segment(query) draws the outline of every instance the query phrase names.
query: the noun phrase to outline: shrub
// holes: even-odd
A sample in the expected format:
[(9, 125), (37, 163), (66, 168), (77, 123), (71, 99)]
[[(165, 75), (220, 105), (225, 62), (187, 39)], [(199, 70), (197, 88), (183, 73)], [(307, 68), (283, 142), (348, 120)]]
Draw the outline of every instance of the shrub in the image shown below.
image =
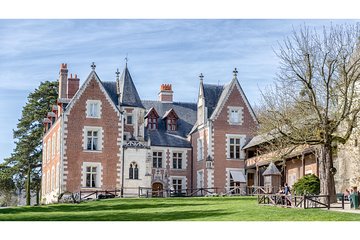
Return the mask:
[(313, 174), (309, 174), (311, 175), (306, 175), (298, 180), (293, 186), (293, 189), (296, 195), (313, 194), (315, 195), (320, 193), (320, 182), (319, 178), (315, 175)]

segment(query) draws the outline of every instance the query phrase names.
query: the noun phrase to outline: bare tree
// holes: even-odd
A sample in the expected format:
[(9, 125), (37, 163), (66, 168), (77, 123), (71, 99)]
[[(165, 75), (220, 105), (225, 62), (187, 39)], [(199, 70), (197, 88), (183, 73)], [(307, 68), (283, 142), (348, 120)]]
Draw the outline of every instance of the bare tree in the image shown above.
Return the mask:
[(349, 138), (356, 124), (360, 109), (358, 85), (360, 84), (360, 59), (359, 48), (360, 24), (354, 25), (341, 25), (326, 27), (320, 33), (315, 30), (302, 25), (299, 30), (294, 30), (291, 36), (287, 38), (280, 44), (279, 49), (276, 53), (280, 61), (280, 68), (274, 85), (262, 93), (263, 107), (259, 119), (261, 123), (260, 133), (268, 133), (272, 131), (275, 141), (279, 141), (276, 145), (293, 147), (305, 144), (319, 146), (319, 176), (321, 183), (321, 193), (323, 194), (335, 196), (333, 157), (332, 152), (337, 143), (345, 143)]

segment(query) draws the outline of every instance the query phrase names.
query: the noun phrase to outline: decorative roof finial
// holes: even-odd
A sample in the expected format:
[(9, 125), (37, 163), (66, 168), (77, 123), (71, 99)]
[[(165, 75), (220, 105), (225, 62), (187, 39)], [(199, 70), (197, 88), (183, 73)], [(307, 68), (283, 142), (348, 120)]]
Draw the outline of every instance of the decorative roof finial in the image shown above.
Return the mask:
[(234, 77), (237, 77), (237, 74), (238, 72), (236, 67), (233, 72)]
[(116, 77), (116, 79), (119, 80), (119, 75), (120, 73), (118, 67), (116, 73), (115, 71)]
[(204, 77), (202, 73), (199, 75), (200, 81), (204, 81), (203, 80)]
[(91, 67), (93, 71), (95, 70), (96, 66), (94, 62), (93, 61)]
[(128, 59), (128, 55), (127, 53), (125, 58), (126, 59), (124, 59), (126, 63), (126, 68), (127, 66)]

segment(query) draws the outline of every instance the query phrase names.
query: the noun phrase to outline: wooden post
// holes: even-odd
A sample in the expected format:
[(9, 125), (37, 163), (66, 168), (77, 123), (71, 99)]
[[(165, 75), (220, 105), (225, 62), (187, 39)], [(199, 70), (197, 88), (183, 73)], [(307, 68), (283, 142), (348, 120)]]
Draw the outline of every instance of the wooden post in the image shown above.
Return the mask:
[(81, 190), (79, 193), (79, 202), (81, 202)]
[(327, 195), (327, 198), (328, 210), (330, 209), (330, 195)]
[(342, 199), (341, 197), (342, 201), (341, 200), (342, 203), (342, 209), (344, 209), (344, 194), (342, 194)]
[(98, 191), (97, 189), (95, 193), (96, 199), (98, 198)]
[(141, 190), (139, 185), (138, 190), (138, 196), (140, 199), (141, 194)]
[(306, 208), (306, 195), (303, 195), (303, 206), (305, 210)]
[(117, 196), (116, 193), (116, 188), (115, 188), (114, 192), (115, 198)]

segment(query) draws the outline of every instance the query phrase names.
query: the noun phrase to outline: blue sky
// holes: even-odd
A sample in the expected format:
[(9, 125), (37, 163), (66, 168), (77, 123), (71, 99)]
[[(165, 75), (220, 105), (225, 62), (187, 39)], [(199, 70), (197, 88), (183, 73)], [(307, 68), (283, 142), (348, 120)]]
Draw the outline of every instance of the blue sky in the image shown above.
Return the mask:
[(57, 79), (60, 63), (68, 63), (69, 73), (77, 73), (82, 83), (89, 74), (92, 60), (97, 64), (96, 70), (102, 81), (114, 81), (116, 68), (123, 69), (125, 64), (124, 59), (128, 53), (128, 65), (141, 99), (156, 99), (160, 84), (169, 83), (173, 85), (175, 101), (195, 102), (197, 94), (200, 73), (204, 73), (204, 83), (225, 84), (231, 80), (233, 68), (237, 67), (239, 80), (251, 104), (257, 104), (260, 98), (259, 91), (274, 80), (278, 65), (274, 51), (282, 40), (302, 24), (319, 28), (324, 25), (356, 21), (334, 20), (253, 20), (238, 19), (240, 20), (0, 20), (0, 161), (11, 154), (13, 148), (12, 129), (16, 128), (17, 121), (21, 116), (21, 111), (27, 100), (27, 95), (43, 81)]

